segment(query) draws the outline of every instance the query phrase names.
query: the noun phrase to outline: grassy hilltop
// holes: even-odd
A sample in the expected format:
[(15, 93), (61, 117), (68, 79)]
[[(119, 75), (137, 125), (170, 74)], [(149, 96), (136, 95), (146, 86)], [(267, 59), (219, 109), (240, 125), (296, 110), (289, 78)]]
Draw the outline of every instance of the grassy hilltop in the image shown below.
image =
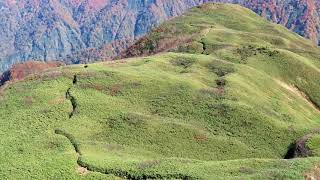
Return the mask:
[[(164, 24), (133, 45), (123, 56), (146, 56), (122, 60), (116, 63), (105, 62), (87, 65), (76, 65), (50, 69), (43, 73), (28, 76), (25, 80), (5, 85), (0, 92), (0, 160), (0, 176), (4, 179), (250, 179), (300, 179), (319, 176), (320, 154), (320, 64), (320, 50), (310, 42), (278, 25), (272, 24), (247, 9), (234, 5), (208, 4), (194, 9), (182, 16)], [(295, 144), (300, 142), (306, 152), (298, 152)]]

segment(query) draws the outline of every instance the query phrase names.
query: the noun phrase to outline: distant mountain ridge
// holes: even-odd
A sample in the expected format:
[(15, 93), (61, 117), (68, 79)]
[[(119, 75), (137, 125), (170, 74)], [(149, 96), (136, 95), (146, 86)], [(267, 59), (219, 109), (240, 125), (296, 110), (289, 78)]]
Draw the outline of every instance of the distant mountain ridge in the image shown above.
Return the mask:
[(283, 24), (292, 30), (318, 43), (319, 21), (320, 6), (318, 1), (312, 0), (272, 0), (268, 1), (252, 0), (247, 1), (241, 0), (129, 0), (87, 0), (83, 1), (77, 0), (5, 0), (0, 2), (0, 72), (6, 70), (13, 64), (30, 60), (61, 60), (67, 63), (91, 62), (103, 58), (109, 59), (128, 47), (134, 41), (148, 32), (154, 27), (166, 20), (181, 14), (190, 8), (208, 2), (216, 2), (237, 3), (249, 8), (273, 21), (277, 23)]

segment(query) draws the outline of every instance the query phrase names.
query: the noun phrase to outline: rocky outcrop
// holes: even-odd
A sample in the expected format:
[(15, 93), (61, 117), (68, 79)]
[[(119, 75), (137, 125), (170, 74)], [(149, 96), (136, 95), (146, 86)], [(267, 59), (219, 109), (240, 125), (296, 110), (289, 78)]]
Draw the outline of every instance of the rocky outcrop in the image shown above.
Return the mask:
[(66, 63), (85, 63), (101, 59), (110, 59), (126, 48), (134, 41), (148, 32), (153, 28), (169, 18), (177, 16), (192, 7), (208, 2), (216, 2), (237, 3), (249, 8), (273, 21), (284, 25), (290, 29), (318, 43), (320, 3), (314, 0), (270, 0), (266, 1), (262, 0), (153, 0), (149, 1), (141, 0), (85, 0), (83, 1), (73, 0), (5, 0), (0, 2), (0, 73), (7, 69), (13, 64), (30, 60), (60, 60)]
[(311, 151), (307, 146), (307, 142), (309, 138), (309, 136), (307, 135), (299, 139), (294, 143), (292, 144), (288, 147), (288, 151), (284, 158), (285, 159), (291, 159), (296, 158), (307, 157), (311, 156), (312, 152)]

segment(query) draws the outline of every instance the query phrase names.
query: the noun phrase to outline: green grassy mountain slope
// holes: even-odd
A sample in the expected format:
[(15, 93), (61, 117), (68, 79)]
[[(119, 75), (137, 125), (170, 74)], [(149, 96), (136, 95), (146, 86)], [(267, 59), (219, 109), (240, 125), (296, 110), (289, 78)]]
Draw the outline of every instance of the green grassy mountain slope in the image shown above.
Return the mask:
[[(162, 25), (140, 40), (127, 50), (122, 53), (120, 57), (144, 56), (167, 51), (212, 55), (219, 59), (226, 60), (233, 63), (241, 64), (245, 64), (251, 67), (258, 68), (266, 73), (274, 75), (299, 89), (308, 95), (311, 101), (319, 107), (320, 105), (320, 95), (317, 90), (320, 89), (320, 82), (317, 78), (319, 72), (320, 60), (319, 62), (320, 53), (319, 48), (311, 43), (307, 40), (287, 30), (282, 26), (270, 23), (249, 10), (236, 5), (212, 4), (208, 4), (193, 9), (189, 12)], [(307, 77), (313, 80), (306, 79)], [(258, 61), (263, 59), (265, 61)]]
[[(0, 92), (0, 140), (0, 176), (4, 179), (206, 179), (301, 179), (305, 177), (316, 177), (319, 171), (318, 166), (320, 162), (319, 154), (320, 100), (320, 73), (319, 50), (306, 40), (277, 25), (271, 24), (242, 7), (231, 5), (210, 4), (194, 9), (185, 15), (165, 24), (140, 41), (134, 46), (145, 50), (138, 51), (131, 48), (125, 55), (145, 55), (165, 51), (174, 51), (146, 57), (131, 58), (114, 63), (109, 62), (84, 65), (67, 66), (48, 70), (44, 73), (28, 76), (25, 80), (5, 85)], [(296, 140), (306, 145), (301, 149), (294, 146)], [(306, 158), (283, 159), (302, 156), (310, 156)]]

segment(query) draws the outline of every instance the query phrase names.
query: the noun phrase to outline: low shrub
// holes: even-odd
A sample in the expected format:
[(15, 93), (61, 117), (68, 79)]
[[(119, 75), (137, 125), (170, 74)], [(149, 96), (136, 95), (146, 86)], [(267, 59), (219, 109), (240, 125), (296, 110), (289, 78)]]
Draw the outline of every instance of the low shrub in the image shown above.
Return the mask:
[(176, 66), (182, 67), (182, 68), (186, 69), (190, 67), (195, 63), (195, 59), (194, 58), (186, 57), (179, 57), (177, 58), (172, 60), (171, 63)]
[(108, 119), (107, 123), (110, 128), (118, 128), (126, 126), (131, 126), (140, 127), (144, 125), (145, 123), (145, 117), (144, 117), (141, 115), (133, 113), (123, 113), (116, 115), (108, 118)]
[(235, 70), (233, 64), (228, 63), (220, 60), (216, 60), (212, 61), (212, 62), (208, 64), (208, 68), (212, 71), (217, 75), (220, 77), (226, 76), (228, 74), (235, 72)]

